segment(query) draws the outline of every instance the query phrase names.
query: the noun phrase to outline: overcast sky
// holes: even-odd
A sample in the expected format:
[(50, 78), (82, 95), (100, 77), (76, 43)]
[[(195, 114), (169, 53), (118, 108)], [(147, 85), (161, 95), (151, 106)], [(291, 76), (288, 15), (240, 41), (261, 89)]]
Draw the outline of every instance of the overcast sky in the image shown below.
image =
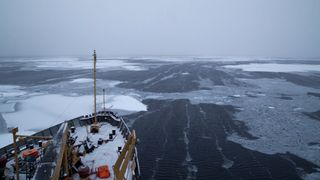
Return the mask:
[(47, 55), (86, 55), (91, 54), (93, 49), (104, 55), (117, 55), (121, 56), (136, 55), (205, 55), (220, 56), (224, 55), (233, 56), (279, 56), (302, 57), (320, 57), (320, 0), (188, 0), (0, 0), (0, 56)]

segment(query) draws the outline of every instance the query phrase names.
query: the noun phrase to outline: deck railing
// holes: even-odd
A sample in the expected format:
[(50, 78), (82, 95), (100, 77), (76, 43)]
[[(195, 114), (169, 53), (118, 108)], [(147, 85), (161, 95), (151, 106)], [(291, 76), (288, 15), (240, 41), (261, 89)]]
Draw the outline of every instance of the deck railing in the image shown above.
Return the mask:
[[(115, 177), (116, 180), (123, 180), (126, 172), (128, 168), (129, 163), (132, 159), (134, 154), (135, 148), (136, 138), (137, 140), (135, 131), (133, 131), (128, 137), (128, 139), (116, 162), (113, 168)], [(129, 169), (129, 172), (133, 170)], [(135, 164), (135, 161), (134, 162)]]

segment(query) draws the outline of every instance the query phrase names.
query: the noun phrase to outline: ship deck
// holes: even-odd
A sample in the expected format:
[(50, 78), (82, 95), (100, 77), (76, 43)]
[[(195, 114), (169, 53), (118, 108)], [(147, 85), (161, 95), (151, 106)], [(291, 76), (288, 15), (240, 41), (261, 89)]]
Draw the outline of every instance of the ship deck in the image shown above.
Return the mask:
[[(78, 156), (81, 160), (82, 165), (90, 167), (90, 179), (99, 179), (96, 172), (98, 167), (107, 165), (111, 176), (107, 179), (114, 179), (114, 172), (113, 168), (120, 154), (119, 149), (120, 146), (122, 151), (127, 141), (126, 140), (131, 133), (123, 119), (116, 116), (113, 112), (105, 111), (97, 112), (97, 118), (100, 125), (100, 132), (93, 134), (88, 132), (93, 121), (93, 114), (86, 115), (69, 120), (64, 123), (58, 124), (35, 134), (31, 136), (49, 136), (53, 137), (53, 143), (49, 143), (49, 146), (44, 151), (38, 145), (38, 141), (33, 139), (28, 139), (25, 141), (17, 143), (18, 149), (19, 162), (24, 162), (21, 158), (21, 153), (27, 149), (27, 145), (33, 144), (35, 148), (40, 152), (40, 157), (37, 158), (36, 162), (37, 170), (33, 175), (33, 179), (50, 179), (55, 168), (56, 161), (59, 154), (62, 140), (66, 131), (70, 133), (68, 140), (74, 139), (74, 143), (72, 143), (73, 148), (78, 147), (77, 152), (85, 152)], [(6, 180), (14, 176), (15, 176), (14, 169), (14, 149), (12, 144), (11, 144), (0, 149), (0, 154), (1, 156), (5, 155), (8, 159), (5, 170)], [(138, 179), (140, 176), (140, 170), (137, 151), (134, 147), (134, 154), (132, 159), (128, 163), (128, 168), (125, 174), (126, 179)], [(80, 179), (78, 172), (78, 166), (72, 174), (72, 179)], [(94, 149), (89, 153), (85, 149), (84, 142), (91, 147), (94, 146)], [(19, 175), (21, 179), (27, 179), (25, 173), (20, 171)], [(115, 132), (111, 140), (109, 137), (113, 130), (116, 131)], [(99, 145), (98, 140), (103, 139), (103, 143)], [(75, 127), (75, 131), (72, 133), (71, 127)], [(72, 157), (71, 153), (68, 157)]]
[[(96, 176), (95, 171), (101, 166), (108, 165), (110, 173), (110, 177), (107, 179), (114, 179), (114, 176), (112, 168), (116, 161), (119, 155), (118, 147), (124, 148), (125, 141), (118, 127), (117, 127), (105, 122), (99, 124), (101, 125), (99, 133), (91, 134), (93, 133), (87, 133), (88, 131), (86, 126), (78, 127), (76, 128), (75, 132), (70, 135), (76, 139), (74, 146), (80, 145), (87, 140), (87, 136), (94, 147), (96, 147), (92, 152), (85, 155), (81, 157), (82, 163), (87, 166), (90, 167), (91, 171), (90, 179), (101, 179)], [(112, 140), (109, 140), (109, 136), (112, 132), (112, 129), (116, 131), (115, 135)], [(101, 145), (97, 144), (99, 139), (103, 139), (104, 143)], [(79, 174), (75, 174), (72, 179), (80, 179)]]

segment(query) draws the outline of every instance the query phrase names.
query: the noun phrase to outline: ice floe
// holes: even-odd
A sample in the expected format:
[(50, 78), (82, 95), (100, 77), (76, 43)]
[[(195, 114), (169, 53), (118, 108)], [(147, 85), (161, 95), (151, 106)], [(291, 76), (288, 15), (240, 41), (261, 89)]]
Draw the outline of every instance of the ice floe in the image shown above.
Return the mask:
[(269, 63), (263, 64), (265, 63), (252, 63), (248, 64), (232, 65), (227, 65), (223, 67), (230, 68), (242, 69), (243, 71), (260, 72), (301, 72), (316, 71), (320, 71), (320, 65), (302, 64), (285, 64)]
[[(4, 134), (0, 134), (0, 139), (1, 139), (0, 143), (0, 147), (7, 146), (5, 145), (12, 144), (13, 142), (13, 138), (11, 133), (2, 133)], [(21, 129), (19, 129), (19, 134), (24, 135), (31, 135), (35, 133), (34, 131), (25, 131)]]
[[(22, 58), (10, 59), (10, 62), (20, 62), (27, 63), (24, 69), (32, 69), (30, 70), (39, 69), (92, 69), (93, 64), (92, 59), (91, 57), (86, 58), (70, 57), (44, 57), (40, 58)], [(132, 63), (127, 61), (128, 60), (120, 59), (103, 59), (99, 58), (97, 62), (97, 69), (121, 69), (137, 71), (140, 70), (144, 70), (145, 68), (141, 66), (142, 65), (136, 62)], [(4, 62), (9, 62), (9, 60), (5, 60), (5, 59), (1, 61)]]
[(77, 78), (79, 79), (75, 79), (70, 82), (72, 83), (88, 83), (93, 82), (93, 79), (85, 78)]
[[(35, 63), (35, 67), (42, 69), (62, 69), (60, 68), (67, 69), (92, 69), (92, 60), (74, 60), (74, 58), (69, 59), (71, 60), (66, 59), (66, 60), (62, 62), (58, 61), (59, 62), (51, 61), (40, 61)], [(122, 60), (98, 60), (97, 65), (97, 69), (116, 69), (137, 70), (143, 70), (143, 68), (140, 68), (138, 64), (134, 63), (128, 63)]]
[(130, 96), (120, 95), (115, 95), (117, 96), (112, 96), (110, 97), (111, 101), (111, 103), (108, 103), (107, 101), (107, 105), (109, 104), (114, 109), (118, 109), (130, 111), (145, 111), (147, 110), (147, 106), (142, 103), (136, 99)]
[(25, 91), (21, 90), (21, 87), (20, 86), (10, 85), (0, 85), (0, 98), (16, 97), (18, 96), (25, 95), (26, 93)]
[[(2, 114), (7, 123), (8, 127), (12, 127), (19, 126), (19, 129), (29, 132), (35, 132), (41, 130), (70, 119), (75, 118), (82, 115), (92, 113), (93, 111), (93, 96), (88, 95), (84, 96), (74, 96), (74, 97), (55, 94), (50, 94), (48, 95), (43, 95), (31, 97), (27, 99), (22, 100), (18, 100), (20, 107), (18, 111), (3, 113)], [(129, 96), (121, 95), (112, 95), (106, 97), (107, 101), (106, 106), (112, 109), (116, 109), (128, 111), (146, 111), (147, 107), (135, 98)], [(96, 98), (102, 100), (101, 95)], [(102, 101), (98, 103), (98, 108), (102, 103)]]
[(320, 149), (315, 146), (310, 146), (309, 142), (320, 142), (319, 133), (320, 123), (316, 120), (310, 119), (301, 113), (295, 110), (297, 104), (301, 104), (307, 109), (314, 109), (318, 108), (309, 104), (318, 104), (315, 98), (310, 98), (306, 99), (302, 96), (296, 97), (294, 103), (275, 98), (270, 98), (270, 96), (264, 96), (266, 97), (252, 98), (246, 98), (240, 106), (246, 109), (242, 111), (238, 111), (235, 115), (236, 119), (244, 122), (249, 128), (249, 133), (258, 138), (259, 139), (252, 140), (242, 137), (237, 134), (232, 134), (228, 136), (228, 140), (238, 143), (247, 148), (268, 154), (286, 153), (289, 152), (305, 159), (318, 165), (320, 165), (320, 161), (319, 157)]

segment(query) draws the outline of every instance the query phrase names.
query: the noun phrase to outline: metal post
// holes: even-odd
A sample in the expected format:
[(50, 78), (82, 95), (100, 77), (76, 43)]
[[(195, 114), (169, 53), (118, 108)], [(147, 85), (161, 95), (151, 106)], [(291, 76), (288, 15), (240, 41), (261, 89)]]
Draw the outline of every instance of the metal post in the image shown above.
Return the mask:
[(68, 161), (69, 147), (68, 143), (66, 143), (66, 150), (65, 148), (63, 159), (64, 157), (64, 170), (65, 176), (66, 174), (68, 178), (69, 176), (69, 170)]
[(94, 49), (94, 55), (93, 53), (94, 61), (93, 75), (94, 83), (94, 118), (93, 116), (94, 120), (94, 121), (91, 125), (91, 133), (98, 133), (99, 131), (99, 127), (97, 119), (96, 104), (96, 63), (97, 59), (96, 58), (96, 53)]
[(103, 89), (103, 106), (104, 104), (103, 109), (105, 113), (106, 108), (105, 107), (105, 89)]
[(96, 109), (96, 60), (97, 62), (96, 57), (96, 52), (94, 49), (94, 55), (93, 53), (94, 61), (94, 70), (93, 74), (94, 82), (94, 124), (97, 124)]
[(18, 156), (17, 147), (16, 140), (17, 136), (16, 138), (16, 133), (18, 132), (18, 128), (17, 127), (13, 129), (12, 128), (13, 139), (14, 143), (13, 141), (14, 154), (15, 158), (15, 161), (16, 165), (15, 163), (16, 173), (16, 180), (19, 180), (19, 167)]

